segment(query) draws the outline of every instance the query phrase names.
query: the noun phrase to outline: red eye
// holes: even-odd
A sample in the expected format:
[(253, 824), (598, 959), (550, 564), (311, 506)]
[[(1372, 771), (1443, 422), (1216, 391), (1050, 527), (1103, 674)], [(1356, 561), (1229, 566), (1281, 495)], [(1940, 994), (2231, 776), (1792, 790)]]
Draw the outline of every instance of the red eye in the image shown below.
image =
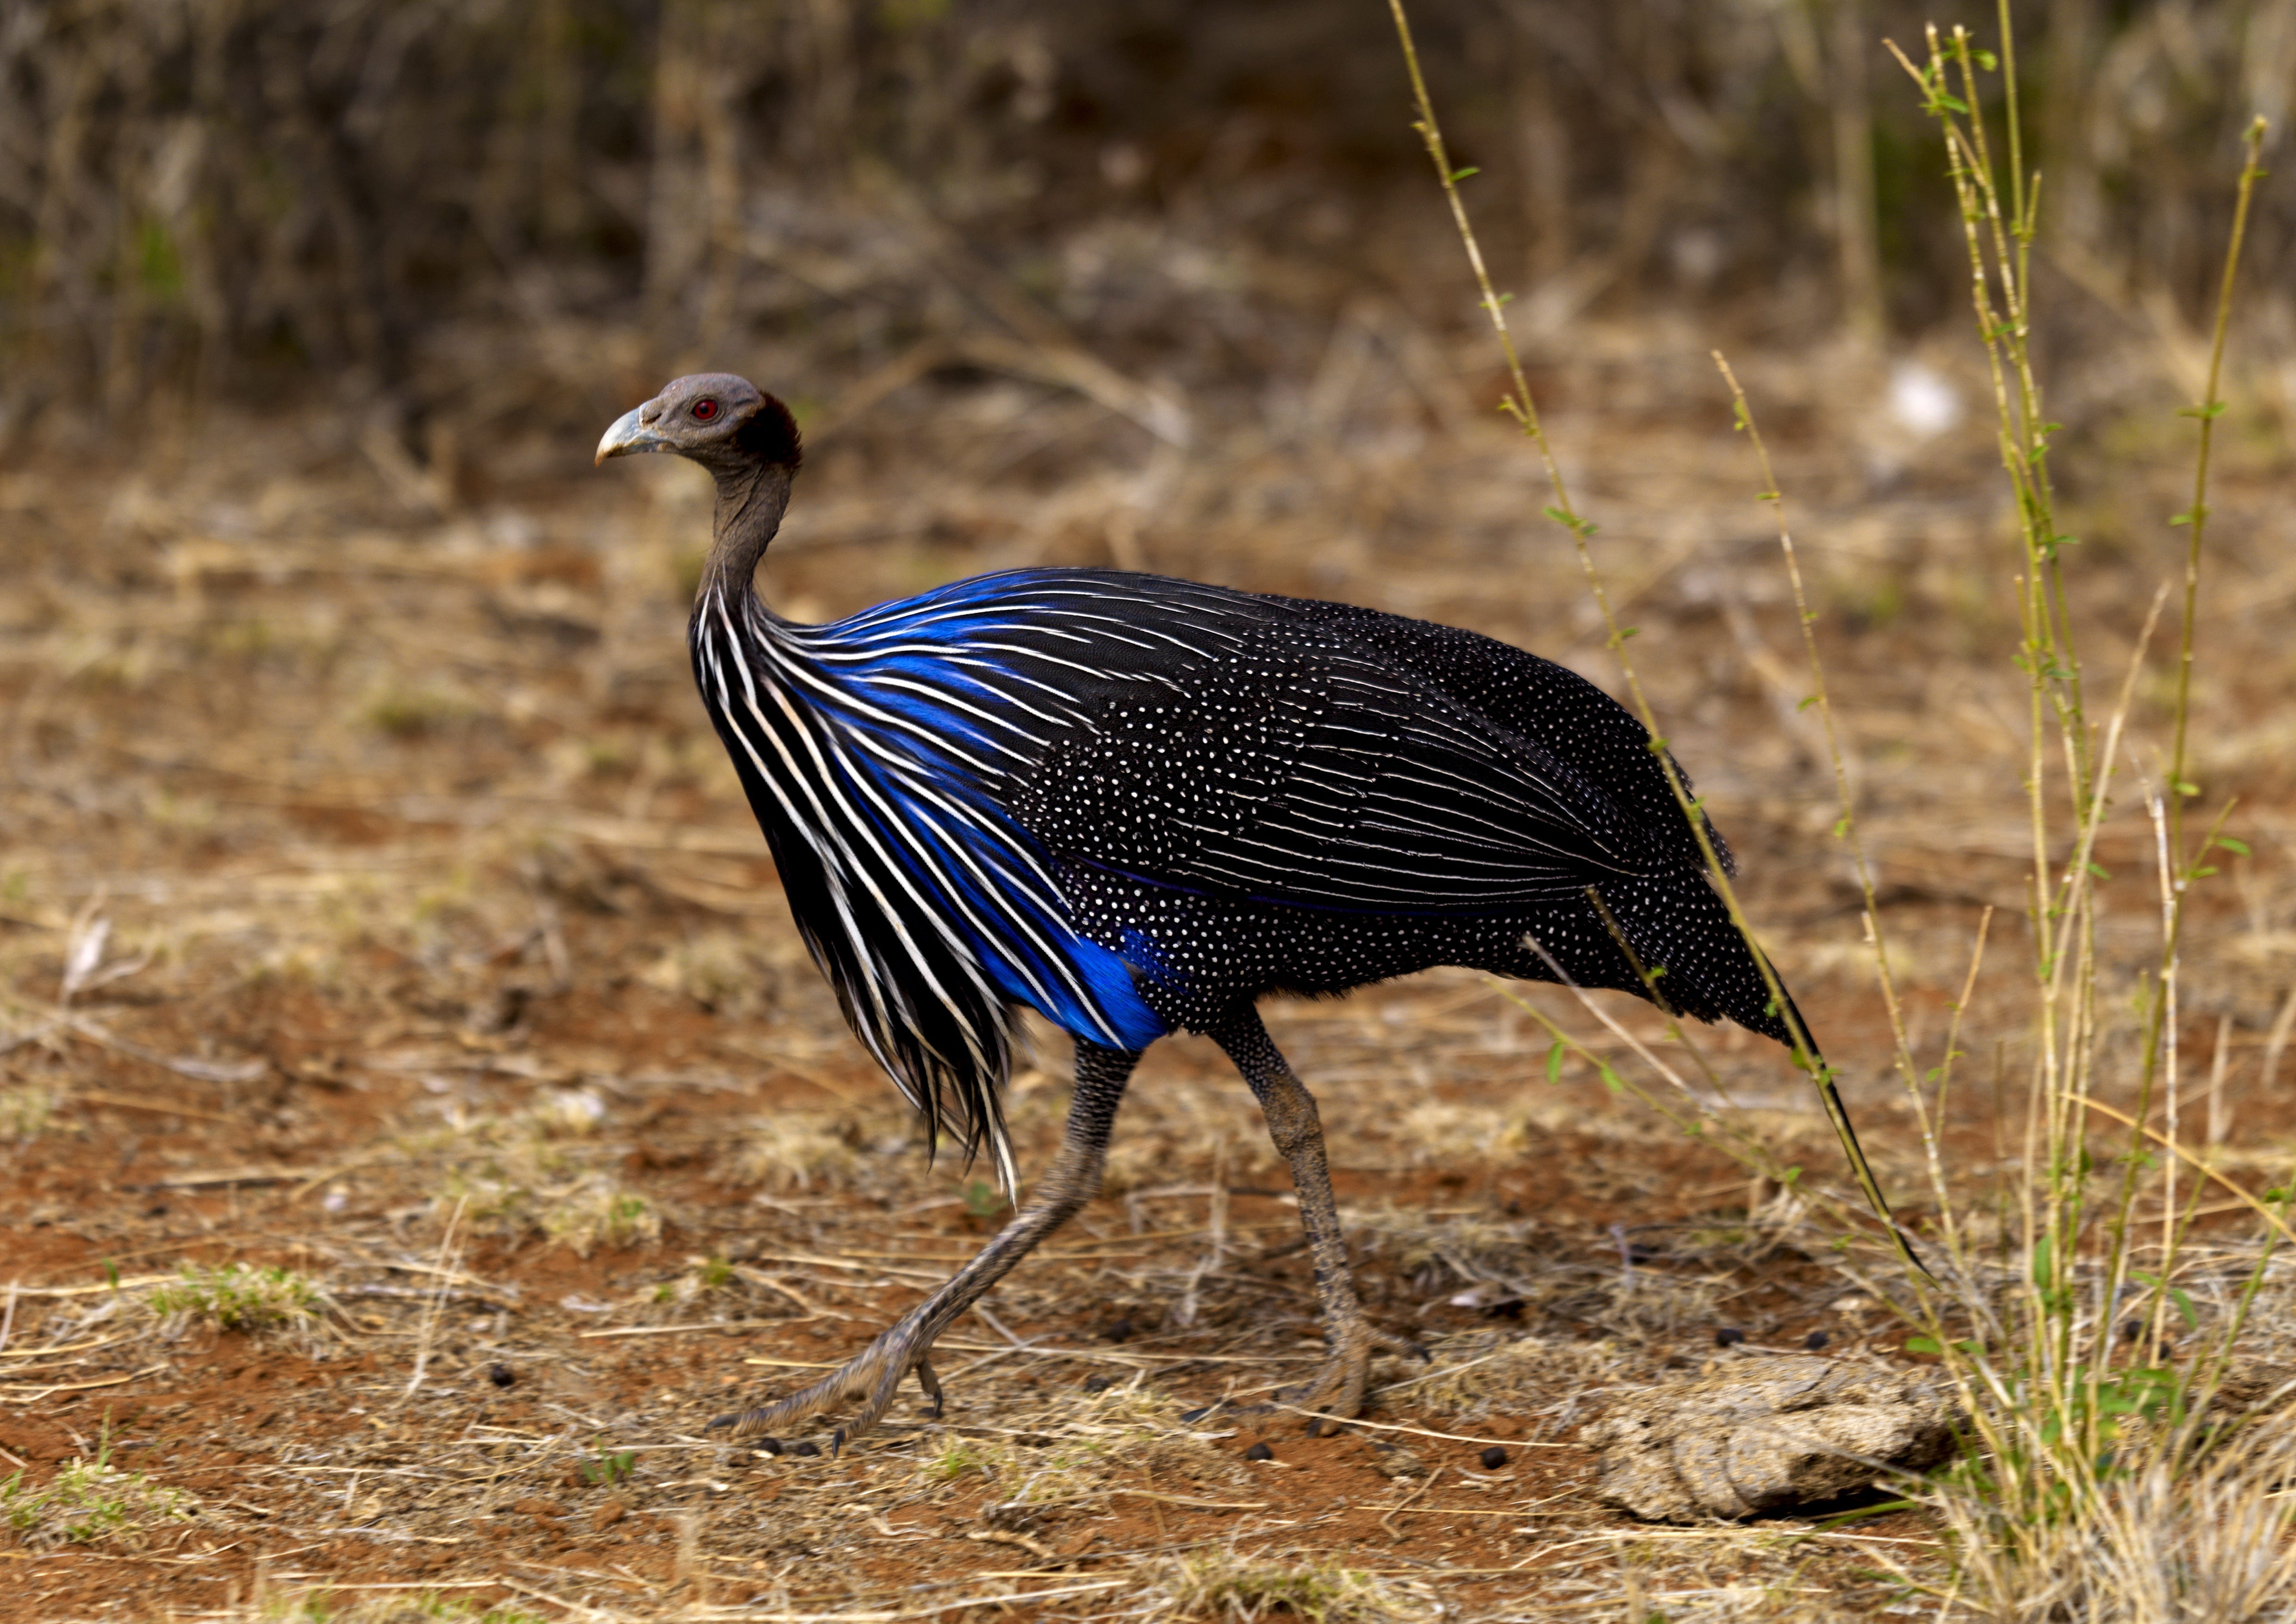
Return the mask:
[(707, 422), (714, 419), (719, 413), (719, 403), (713, 398), (704, 398), (695, 402), (691, 408), (691, 415), (697, 421)]

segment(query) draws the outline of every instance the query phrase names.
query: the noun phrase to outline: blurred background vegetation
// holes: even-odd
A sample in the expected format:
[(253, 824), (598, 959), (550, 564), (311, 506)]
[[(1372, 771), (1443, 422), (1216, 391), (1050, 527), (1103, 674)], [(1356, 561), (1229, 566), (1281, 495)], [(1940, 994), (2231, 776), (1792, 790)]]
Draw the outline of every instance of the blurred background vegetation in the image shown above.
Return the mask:
[[(1368, 0), (7, 0), (0, 32), (0, 452), (25, 435), (131, 424), (156, 403), (323, 399), (388, 432), (428, 472), (472, 431), (577, 430), (684, 365), (803, 365), (878, 392), (947, 367), (1011, 371), (1079, 389), (1168, 440), (1316, 367), (1336, 312), (1371, 295), (1452, 331), (1474, 316), (1408, 118), (1390, 19)], [(1487, 236), (1534, 341), (1564, 342), (1577, 317), (1669, 305), (1723, 310), (1759, 342), (1915, 336), (1966, 312), (1936, 141), (1882, 39), (1917, 55), (1925, 20), (1992, 27), (1992, 5), (1841, 0), (1420, 0), (1422, 45)], [(2027, 149), (2046, 173), (2044, 274), (2069, 285), (2052, 340), (2070, 358), (2104, 332), (2138, 337), (2181, 369), (2222, 247), (2238, 130), (2258, 111), (2283, 127), (2296, 84), (2296, 0), (2019, 0)], [(2296, 188), (2267, 182), (2251, 241), (2250, 332), (2284, 355), (2296, 331)]]

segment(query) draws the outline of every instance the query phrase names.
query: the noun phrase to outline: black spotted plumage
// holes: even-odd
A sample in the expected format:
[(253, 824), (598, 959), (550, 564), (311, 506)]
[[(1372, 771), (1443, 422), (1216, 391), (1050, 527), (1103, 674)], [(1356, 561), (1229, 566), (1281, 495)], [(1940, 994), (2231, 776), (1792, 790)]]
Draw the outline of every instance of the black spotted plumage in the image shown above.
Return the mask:
[[(698, 686), (771, 845), (798, 922), (860, 1038), (927, 1119), (1013, 1169), (999, 1106), (1018, 1006), (1031, 1005), (1098, 1050), (1131, 1055), (1174, 1028), (1228, 1034), (1233, 1054), (1259, 1054), (1251, 1005), (1269, 993), (1329, 994), (1442, 964), (1650, 996), (1639, 963), (1671, 1009), (1792, 1042), (1783, 1010), (1715, 890), (1646, 730), (1606, 693), (1562, 667), (1480, 635), (1358, 608), (1120, 571), (1041, 568), (974, 578), (822, 626), (783, 621), (758, 600), (752, 574), (785, 509), (799, 455), (787, 412), (740, 379), (683, 379), (611, 430), (602, 450), (675, 449), (718, 479), (717, 540), (696, 602), (689, 638)], [(1830, 1083), (1819, 1085), (1870, 1195), (1874, 1193)]]

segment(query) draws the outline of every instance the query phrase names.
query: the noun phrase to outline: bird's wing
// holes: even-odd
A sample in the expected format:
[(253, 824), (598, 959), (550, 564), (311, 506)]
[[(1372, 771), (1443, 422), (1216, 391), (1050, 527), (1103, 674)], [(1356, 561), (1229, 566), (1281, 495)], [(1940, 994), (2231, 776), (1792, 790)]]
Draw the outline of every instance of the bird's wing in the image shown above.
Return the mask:
[[(1315, 600), (1276, 598), (1271, 603), (1398, 666), (1501, 727), (1569, 758), (1644, 832), (1644, 849), (1668, 851), (1692, 865), (1703, 861), (1643, 724), (1609, 694), (1566, 667), (1472, 631), (1351, 605)], [(1706, 831), (1726, 873), (1736, 872), (1728, 847), (1709, 820)], [(1686, 793), (1692, 786), (1688, 775), (1677, 762), (1673, 769)]]
[(1011, 806), (1023, 825), (1057, 856), (1194, 891), (1347, 910), (1408, 913), (1488, 911), (1646, 871), (1628, 816), (1585, 772), (1544, 745), (1494, 723), (1374, 648), (1285, 615), (1259, 625), (1210, 658), (1185, 661), (1110, 687), (1017, 779)]

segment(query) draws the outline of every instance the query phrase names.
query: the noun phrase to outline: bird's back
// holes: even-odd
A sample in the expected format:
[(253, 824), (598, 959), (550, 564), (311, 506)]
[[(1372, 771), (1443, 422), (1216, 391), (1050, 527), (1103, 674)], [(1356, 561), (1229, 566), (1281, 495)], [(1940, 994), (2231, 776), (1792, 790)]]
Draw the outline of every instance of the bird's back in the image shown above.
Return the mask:
[[(1239, 943), (1249, 934), (1235, 910), (1290, 919), (1311, 955), (1366, 915), (1411, 948), (1393, 968), (1365, 964), (1362, 980), (1435, 962), (1490, 963), (1490, 952), (1446, 957), (1463, 924), (1503, 926), (1510, 973), (1542, 974), (1544, 961), (1518, 948), (1525, 927), (1552, 935), (1591, 984), (1640, 986), (1583, 894), (1589, 884), (1618, 896), (1620, 922), (1663, 961), (1686, 1012), (1759, 1021), (1759, 978), (1705, 884), (1697, 851), (1642, 727), (1611, 699), (1568, 669), (1479, 635), (1363, 610), (1116, 571), (1056, 569), (981, 576), (819, 627), (771, 624), (775, 662), (903, 805), (960, 809), (997, 840), (1037, 854), (1082, 933), (1141, 974), (1169, 957), (1146, 918), (1175, 894), (1227, 907)], [(1718, 919), (1742, 963), (1722, 988), (1690, 968), (1686, 941), (1715, 931)], [(1276, 964), (1250, 992), (1300, 984)], [(1641, 915), (1674, 896), (1667, 928)], [(1121, 919), (1124, 896), (1136, 899), (1139, 920)]]

